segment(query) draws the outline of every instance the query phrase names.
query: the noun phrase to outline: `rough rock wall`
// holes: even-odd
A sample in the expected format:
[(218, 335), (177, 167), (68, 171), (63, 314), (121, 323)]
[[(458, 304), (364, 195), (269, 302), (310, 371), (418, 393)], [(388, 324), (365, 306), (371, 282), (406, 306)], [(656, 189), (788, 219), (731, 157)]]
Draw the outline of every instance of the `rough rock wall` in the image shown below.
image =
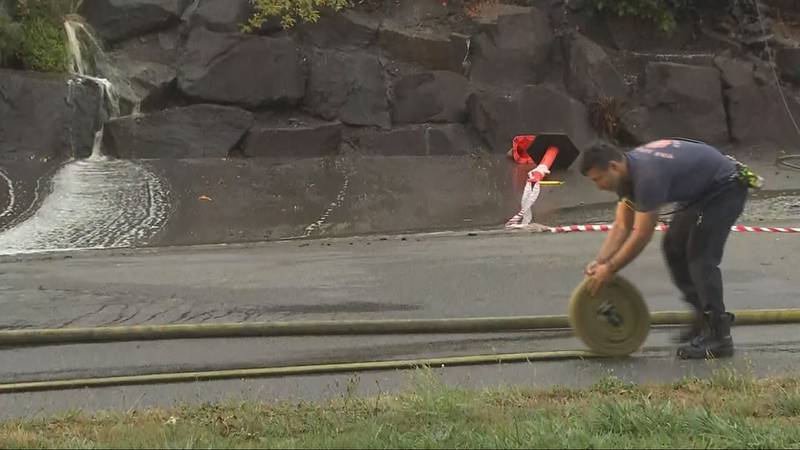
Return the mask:
[[(589, 121), (596, 100), (605, 96), (618, 99), (621, 131), (630, 144), (669, 135), (685, 136), (718, 144), (760, 144), (797, 145), (800, 140), (791, 124), (768, 64), (696, 24), (683, 25), (668, 39), (622, 19), (598, 21), (570, 2), (531, 2), (539, 7), (499, 5), (474, 18), (465, 18), (456, 4), (445, 5), (431, 0), (406, 0), (379, 8), (361, 8), (323, 16), (317, 24), (303, 24), (288, 32), (270, 23), (251, 36), (237, 30), (251, 12), (250, 0), (97, 0), (83, 3), (82, 13), (106, 44), (116, 67), (126, 74), (141, 99), (144, 116), (125, 116), (110, 121), (104, 144), (106, 152), (124, 158), (180, 158), (241, 156), (320, 157), (351, 149), (372, 155), (462, 154), (479, 150), (505, 152), (514, 134), (561, 131), (569, 133), (581, 148), (603, 137)], [(79, 124), (67, 116), (77, 108), (92, 109), (93, 94), (84, 88), (70, 107), (65, 106), (66, 86), (58, 78), (4, 71), (0, 73), (0, 150), (2, 157), (65, 157), (68, 139), (76, 140), (83, 155), (100, 118), (90, 114)], [(799, 82), (797, 49), (785, 48), (778, 51), (778, 72), (786, 82)], [(23, 91), (36, 100), (35, 106), (18, 106)], [(791, 85), (787, 101), (792, 111), (800, 108)], [(33, 129), (40, 123), (48, 123), (47, 129)]]

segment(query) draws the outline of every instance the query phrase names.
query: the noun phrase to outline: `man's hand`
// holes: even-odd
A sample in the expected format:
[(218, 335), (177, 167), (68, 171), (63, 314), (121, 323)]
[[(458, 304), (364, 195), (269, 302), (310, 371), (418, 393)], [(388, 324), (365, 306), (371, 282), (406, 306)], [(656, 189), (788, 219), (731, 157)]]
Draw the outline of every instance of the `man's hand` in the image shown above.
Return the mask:
[(583, 273), (587, 276), (593, 276), (595, 273), (596, 267), (600, 264), (596, 261), (591, 261), (586, 267)]
[(613, 277), (615, 273), (608, 264), (596, 264), (593, 268), (593, 272), (590, 276), (590, 280), (588, 286), (591, 295), (595, 296), (603, 286), (605, 286)]

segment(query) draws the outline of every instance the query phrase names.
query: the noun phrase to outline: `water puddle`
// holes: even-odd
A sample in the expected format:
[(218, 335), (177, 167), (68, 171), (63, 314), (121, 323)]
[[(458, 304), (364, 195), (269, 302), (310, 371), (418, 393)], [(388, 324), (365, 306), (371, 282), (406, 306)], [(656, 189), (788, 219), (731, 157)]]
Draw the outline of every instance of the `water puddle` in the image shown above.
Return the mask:
[(70, 162), (63, 166), (52, 180), (51, 193), (45, 197), (36, 213), (30, 218), (0, 235), (0, 255), (76, 249), (126, 247), (146, 244), (147, 239), (154, 235), (165, 223), (168, 213), (167, 191), (159, 177), (140, 164), (122, 160), (93, 159)]

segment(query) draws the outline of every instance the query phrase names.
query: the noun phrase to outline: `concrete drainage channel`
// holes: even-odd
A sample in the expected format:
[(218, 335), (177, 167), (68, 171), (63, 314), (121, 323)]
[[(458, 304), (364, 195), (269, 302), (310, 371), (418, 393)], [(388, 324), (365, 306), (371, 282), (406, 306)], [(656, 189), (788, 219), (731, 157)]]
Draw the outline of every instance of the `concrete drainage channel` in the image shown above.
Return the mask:
[[(501, 317), (407, 320), (313, 321), (255, 323), (101, 327), (94, 328), (38, 329), (0, 331), (0, 346), (9, 347), (181, 339), (262, 337), (430, 334), (504, 333), (571, 329), (568, 316), (547, 316)], [(148, 384), (163, 384), (219, 380), (383, 370), (411, 369), (419, 367), (434, 367), (603, 358), (607, 356), (587, 351), (569, 350), (561, 351), (464, 356), (406, 360), (369, 361), (345, 363), (187, 372), (25, 382), (0, 384), (0, 394)], [(800, 309), (755, 309), (734, 311), (737, 326), (800, 323)], [(654, 312), (650, 316), (652, 326), (660, 327), (688, 324), (693, 318), (689, 312)]]

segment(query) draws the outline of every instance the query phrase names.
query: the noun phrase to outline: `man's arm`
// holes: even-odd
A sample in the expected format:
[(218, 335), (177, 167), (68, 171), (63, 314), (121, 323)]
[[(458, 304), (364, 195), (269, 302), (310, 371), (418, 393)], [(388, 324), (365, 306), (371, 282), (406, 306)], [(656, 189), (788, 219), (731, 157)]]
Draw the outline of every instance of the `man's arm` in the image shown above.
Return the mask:
[(614, 223), (596, 258), (596, 263), (603, 264), (609, 261), (617, 252), (628, 238), (634, 225), (634, 212), (624, 201), (620, 201), (617, 206)]
[(627, 239), (619, 250), (607, 262), (612, 272), (617, 272), (624, 268), (631, 262), (641, 253), (651, 240), (654, 233), (658, 218), (658, 211), (644, 213), (636, 211), (634, 220), (633, 229), (629, 239)]
[(587, 270), (587, 275), (591, 275), (589, 287), (591, 295), (596, 295), (600, 288), (607, 283), (613, 278), (614, 274), (626, 266), (638, 256), (647, 245), (653, 236), (658, 215), (657, 212), (643, 213), (635, 213), (633, 229), (618, 251), (606, 262), (595, 265), (591, 270)]

